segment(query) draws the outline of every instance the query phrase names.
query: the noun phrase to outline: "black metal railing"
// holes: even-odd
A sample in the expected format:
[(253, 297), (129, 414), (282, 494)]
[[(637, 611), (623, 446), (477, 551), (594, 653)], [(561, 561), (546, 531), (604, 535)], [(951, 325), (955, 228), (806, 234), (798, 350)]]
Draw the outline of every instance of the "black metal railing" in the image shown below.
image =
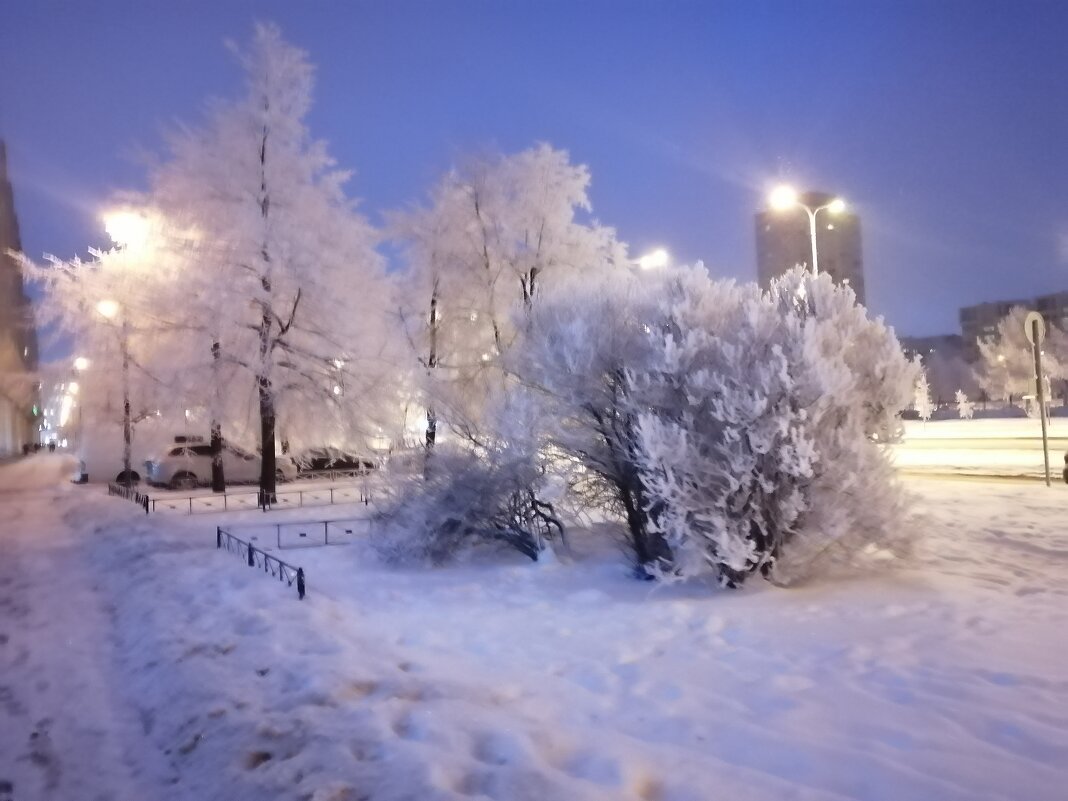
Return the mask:
[(147, 515), (149, 512), (149, 507), (151, 500), (147, 494), (139, 492), (135, 487), (109, 483), (108, 486), (108, 492), (109, 496), (116, 496), (134, 502), (143, 508)]
[(369, 516), (337, 520), (297, 521), (284, 521), (271, 524), (274, 530), (276, 546), (280, 549), (289, 549), (352, 544), (359, 535), (369, 533), (372, 520)]
[(235, 535), (247, 536), (250, 541), (273, 542), (273, 547), (282, 550), (353, 544), (359, 537), (370, 534), (373, 516), (361, 516), (327, 520), (285, 520), (274, 522), (230, 524), (220, 527), (222, 531)]
[(295, 583), (299, 599), (304, 600), (306, 593), (306, 586), (304, 570), (281, 560), (256, 547), (249, 542), (242, 540), (221, 527), (217, 527), (217, 549), (225, 549), (240, 556), (249, 567), (262, 568), (264, 572), (292, 587)]
[(145, 496), (146, 512), (177, 512), (183, 514), (194, 514), (215, 512), (244, 511), (255, 509), (269, 511), (273, 509), (323, 506), (347, 503), (361, 503), (367, 506), (372, 502), (371, 487), (365, 483), (359, 485), (317, 488), (278, 490), (272, 495), (259, 490), (250, 489), (242, 491), (186, 496), (163, 496), (153, 497)]

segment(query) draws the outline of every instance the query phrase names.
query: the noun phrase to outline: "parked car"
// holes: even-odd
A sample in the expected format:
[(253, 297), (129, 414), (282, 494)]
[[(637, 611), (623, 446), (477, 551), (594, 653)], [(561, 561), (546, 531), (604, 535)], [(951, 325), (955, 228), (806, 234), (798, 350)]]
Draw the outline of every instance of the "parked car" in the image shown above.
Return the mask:
[[(145, 463), (148, 482), (153, 485), (182, 489), (187, 489), (210, 483), (212, 458), (210, 444), (187, 443), (176, 443), (162, 455)], [(227, 483), (254, 483), (260, 479), (261, 461), (259, 456), (241, 450), (231, 445), (224, 445), (222, 453), (223, 463)], [(279, 455), (276, 459), (276, 476), (279, 481), (290, 481), (296, 478), (297, 468), (294, 462), (287, 457)]]
[(306, 451), (296, 460), (301, 472), (333, 471), (354, 471), (362, 473), (366, 473), (378, 468), (377, 460), (365, 455), (360, 455), (331, 448), (319, 448)]
[[(71, 449), (78, 459), (76, 480), (80, 483), (93, 482), (110, 482), (123, 483), (126, 479), (123, 463), (123, 427), (113, 421), (88, 426), (79, 435)], [(192, 441), (199, 438), (190, 434), (182, 434), (181, 420), (150, 418), (138, 423), (135, 429), (132, 446), (130, 481), (137, 484), (145, 477), (143, 467), (146, 460), (184, 439)]]

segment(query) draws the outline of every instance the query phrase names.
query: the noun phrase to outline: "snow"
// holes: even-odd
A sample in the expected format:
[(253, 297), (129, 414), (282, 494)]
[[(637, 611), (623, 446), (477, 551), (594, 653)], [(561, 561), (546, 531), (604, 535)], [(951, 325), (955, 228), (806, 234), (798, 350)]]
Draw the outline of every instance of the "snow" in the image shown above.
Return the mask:
[(383, 568), (363, 545), (275, 552), (308, 571), (308, 599), (214, 547), (214, 525), (364, 514), (361, 507), (147, 517), (134, 505), (66, 482), (70, 467), (58, 456), (42, 455), (0, 468), (0, 710), (0, 784), (12, 782), (16, 799), (302, 799), (313, 801), (492, 798), (522, 801), (765, 799), (965, 799), (1062, 800), (1068, 770), (1068, 683), (1064, 676), (1068, 546), (1061, 523), (1064, 488), (1000, 483), (909, 481), (919, 502), (910, 522), (921, 534), (915, 560), (874, 575), (827, 579), (784, 591), (758, 581), (739, 591), (718, 591), (706, 584), (658, 585), (634, 581), (601, 526), (570, 537), (574, 552), (538, 565), (511, 551), (480, 551), (458, 566), (427, 570)]
[[(1038, 419), (1020, 418), (988, 418), (967, 420), (905, 421), (904, 441), (892, 447), (895, 464), (900, 468), (911, 471), (924, 471), (991, 474), (1010, 476), (1038, 477), (1044, 474), (1041, 424)], [(1048, 423), (1051, 477), (1059, 481), (1068, 445), (1068, 419), (1053, 417)]]

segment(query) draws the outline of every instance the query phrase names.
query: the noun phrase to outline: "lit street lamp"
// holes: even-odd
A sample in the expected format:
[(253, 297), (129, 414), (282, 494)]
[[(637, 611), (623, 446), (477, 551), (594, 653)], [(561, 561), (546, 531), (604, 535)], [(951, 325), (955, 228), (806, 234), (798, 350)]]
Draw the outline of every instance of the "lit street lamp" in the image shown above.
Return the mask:
[(787, 211), (794, 208), (801, 208), (807, 213), (809, 220), (813, 274), (818, 274), (818, 261), (816, 227), (816, 216), (821, 211), (826, 211), (833, 215), (839, 214), (845, 211), (847, 204), (840, 198), (834, 198), (827, 203), (814, 208), (802, 203), (796, 190), (789, 186), (782, 185), (773, 189), (768, 198), (769, 206), (776, 211)]
[[(123, 435), (124, 439), (123, 460), (123, 484), (128, 487), (132, 485), (132, 469), (131, 465), (132, 451), (132, 421), (129, 382), (129, 330), (127, 316), (124, 312), (121, 316), (120, 329), (120, 344), (122, 364), (121, 369), (121, 377), (123, 401)], [(106, 299), (100, 301), (97, 305), (97, 312), (110, 321), (122, 312), (122, 308), (117, 301)]]
[[(120, 332), (120, 341), (122, 364), (121, 372), (123, 403), (123, 484), (128, 487), (132, 485), (132, 423), (129, 378), (129, 334), (128, 315), (119, 302), (111, 299), (105, 299), (98, 302), (97, 311), (105, 318), (111, 320), (121, 313)], [(130, 252), (142, 249), (146, 242), (149, 232), (148, 220), (144, 215), (130, 210), (121, 210), (104, 214), (104, 225), (106, 232), (120, 250)]]
[(658, 248), (644, 255), (637, 260), (637, 264), (641, 270), (646, 270), (659, 269), (667, 266), (670, 261), (670, 256), (667, 250), (662, 248)]

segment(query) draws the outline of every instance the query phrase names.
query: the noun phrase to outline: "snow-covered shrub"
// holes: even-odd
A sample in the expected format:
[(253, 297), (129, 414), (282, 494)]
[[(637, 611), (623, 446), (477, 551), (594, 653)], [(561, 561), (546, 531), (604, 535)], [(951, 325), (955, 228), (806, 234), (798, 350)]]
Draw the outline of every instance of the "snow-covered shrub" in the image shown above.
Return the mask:
[(664, 271), (652, 277), (599, 273), (563, 292), (547, 294), (535, 312), (518, 374), (542, 391), (552, 423), (547, 430), (552, 442), (597, 476), (626, 523), (636, 559), (645, 572), (667, 577), (712, 576), (733, 585), (758, 571), (780, 582), (794, 581), (828, 560), (849, 558), (894, 536), (903, 505), (901, 493), (883, 449), (868, 438), (870, 433), (891, 427), (912, 396), (915, 375), (890, 328), (869, 319), (850, 289), (800, 271), (788, 273), (763, 294), (755, 287), (713, 280), (700, 269)]
[(662, 535), (670, 549), (670, 558), (661, 558), (654, 571), (686, 577), (712, 573), (732, 587), (758, 568), (768, 575), (784, 544), (795, 534), (806, 505), (805, 489), (813, 475), (817, 455), (807, 410), (818, 401), (820, 385), (805, 373), (802, 329), (798, 315), (781, 313), (754, 285), (740, 287), (732, 282), (712, 282), (701, 270), (680, 278), (680, 291), (665, 302), (666, 322), (649, 336), (656, 355), (641, 371), (629, 371), (637, 418), (637, 452), (642, 480), (649, 496), (650, 527)]
[[(875, 553), (900, 552), (907, 548), (909, 536), (903, 522), (907, 499), (883, 447), (869, 440), (869, 433), (894, 426), (898, 415), (910, 404), (917, 368), (907, 360), (893, 331), (879, 319), (871, 319), (848, 286), (836, 286), (826, 274), (816, 277), (794, 270), (772, 284), (768, 297), (799, 322), (805, 350), (800, 373), (816, 383), (802, 395), (807, 406), (807, 426), (818, 455), (812, 479), (805, 489), (806, 509), (797, 532), (776, 563), (773, 578), (788, 583), (840, 563), (848, 563)], [(806, 308), (792, 301), (801, 292), (810, 300)]]
[(579, 277), (567, 277), (544, 289), (538, 303), (528, 310), (520, 341), (511, 349), (506, 366), (539, 397), (545, 445), (563, 462), (579, 466), (582, 479), (571, 486), (581, 493), (580, 503), (617, 515), (626, 522), (627, 541), (639, 569), (668, 555), (660, 534), (649, 526), (649, 498), (639, 469), (636, 406), (631, 400), (630, 374), (644, 369), (654, 349), (647, 333), (660, 324), (659, 297), (673, 290), (669, 274), (594, 269)]
[(919, 356), (917, 355), (912, 362), (918, 371), (914, 387), (913, 407), (921, 419), (925, 422), (931, 418), (934, 410), (934, 406), (927, 376)]
[(392, 475), (398, 485), (394, 503), (380, 514), (381, 535), (377, 541), (378, 551), (386, 557), (398, 561), (427, 561), (438, 564), (448, 560), (466, 548), (485, 542), (505, 542), (536, 561), (550, 540), (564, 537), (564, 528), (546, 494), (548, 485), (544, 461), (536, 446), (537, 426), (520, 390), (502, 406), (497, 406), (487, 427), (497, 433), (491, 438), (472, 437), (466, 442), (438, 448), (424, 470)]
[(963, 390), (957, 389), (955, 396), (959, 417), (962, 419), (971, 419), (974, 413), (973, 404), (968, 398)]

